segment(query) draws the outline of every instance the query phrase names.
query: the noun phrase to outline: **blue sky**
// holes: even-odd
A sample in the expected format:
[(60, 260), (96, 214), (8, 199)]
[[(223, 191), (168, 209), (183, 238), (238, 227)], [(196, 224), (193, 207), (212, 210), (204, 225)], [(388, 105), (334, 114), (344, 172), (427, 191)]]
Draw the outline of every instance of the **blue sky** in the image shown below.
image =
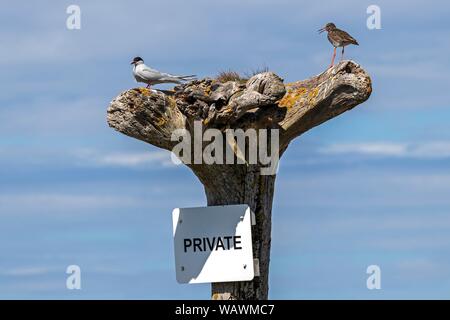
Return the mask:
[[(316, 34), (318, 28), (331, 20), (357, 38), (361, 46), (348, 48), (345, 55), (361, 64), (372, 75), (373, 95), (363, 105), (307, 133), (293, 142), (281, 161), (274, 200), (270, 284), (270, 297), (277, 299), (335, 299), (450, 298), (450, 90), (450, 48), (448, 20), (450, 5), (447, 1), (337, 1), (317, 2), (273, 0), (175, 1), (123, 1), (112, 4), (108, 1), (39, 1), (39, 6), (2, 0), (0, 37), (2, 45), (0, 53), (0, 258), (0, 298), (46, 299), (51, 298), (201, 299), (209, 297), (209, 285), (179, 285), (175, 279), (171, 232), (171, 212), (174, 207), (204, 206), (206, 202), (201, 184), (187, 168), (171, 164), (169, 153), (116, 133), (106, 125), (106, 109), (110, 101), (121, 92), (135, 86), (129, 62), (136, 55), (143, 56), (147, 64), (163, 71), (211, 76), (230, 68), (244, 73), (265, 65), (289, 82), (306, 78), (324, 71), (331, 57), (332, 48), (324, 36)], [(82, 290), (67, 291), (65, 269), (70, 264), (80, 265), (82, 272)], [(366, 267), (372, 264), (380, 265), (382, 273), (382, 290), (366, 289)], [(66, 30), (66, 7), (74, 3), (81, 7), (81, 30)], [(366, 9), (371, 3), (381, 7), (382, 30), (368, 30)]]

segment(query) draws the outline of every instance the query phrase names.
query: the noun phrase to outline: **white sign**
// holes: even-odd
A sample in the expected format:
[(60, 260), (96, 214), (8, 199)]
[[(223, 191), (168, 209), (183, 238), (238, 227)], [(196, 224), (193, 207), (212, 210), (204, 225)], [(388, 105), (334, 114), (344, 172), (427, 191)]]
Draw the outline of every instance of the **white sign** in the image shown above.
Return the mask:
[(255, 276), (253, 260), (252, 239), (251, 235), (252, 213), (248, 205), (232, 205), (230, 206), (216, 206), (192, 208), (178, 208), (173, 210), (173, 230), (176, 274), (177, 282), (182, 283), (205, 283), (214, 282), (247, 281), (252, 280)]

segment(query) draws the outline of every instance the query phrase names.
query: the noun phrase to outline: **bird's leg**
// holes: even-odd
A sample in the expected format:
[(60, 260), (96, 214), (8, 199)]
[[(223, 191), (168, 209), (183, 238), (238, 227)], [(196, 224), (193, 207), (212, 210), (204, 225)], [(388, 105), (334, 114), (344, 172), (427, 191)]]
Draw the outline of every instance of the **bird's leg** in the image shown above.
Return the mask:
[(344, 54), (344, 48), (345, 48), (343, 45), (342, 49), (341, 62), (343, 60)]
[(334, 47), (334, 50), (331, 63), (330, 68), (333, 67), (336, 54), (336, 47)]
[(148, 84), (146, 88), (150, 90), (150, 92), (155, 93), (157, 93), (157, 90), (152, 89), (150, 84)]

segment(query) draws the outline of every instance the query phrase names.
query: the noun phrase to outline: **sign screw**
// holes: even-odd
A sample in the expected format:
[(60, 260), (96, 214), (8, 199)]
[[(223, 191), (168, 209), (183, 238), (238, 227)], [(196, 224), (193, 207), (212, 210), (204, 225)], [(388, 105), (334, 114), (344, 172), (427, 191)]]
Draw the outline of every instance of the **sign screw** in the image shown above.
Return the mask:
[(179, 221), (180, 225), (183, 221), (181, 218)]
[(181, 271), (184, 271), (185, 270), (184, 266), (181, 266)]
[(247, 265), (245, 264), (244, 263), (243, 268), (246, 269)]

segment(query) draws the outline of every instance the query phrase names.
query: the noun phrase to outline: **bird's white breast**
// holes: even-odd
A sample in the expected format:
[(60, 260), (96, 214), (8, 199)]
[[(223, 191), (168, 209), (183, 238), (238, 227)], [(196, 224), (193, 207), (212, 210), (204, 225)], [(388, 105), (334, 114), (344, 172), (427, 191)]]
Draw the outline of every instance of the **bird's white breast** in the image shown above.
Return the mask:
[(138, 64), (140, 65), (135, 65), (133, 68), (133, 74), (135, 75), (140, 72), (142, 71), (144, 65), (142, 64)]

